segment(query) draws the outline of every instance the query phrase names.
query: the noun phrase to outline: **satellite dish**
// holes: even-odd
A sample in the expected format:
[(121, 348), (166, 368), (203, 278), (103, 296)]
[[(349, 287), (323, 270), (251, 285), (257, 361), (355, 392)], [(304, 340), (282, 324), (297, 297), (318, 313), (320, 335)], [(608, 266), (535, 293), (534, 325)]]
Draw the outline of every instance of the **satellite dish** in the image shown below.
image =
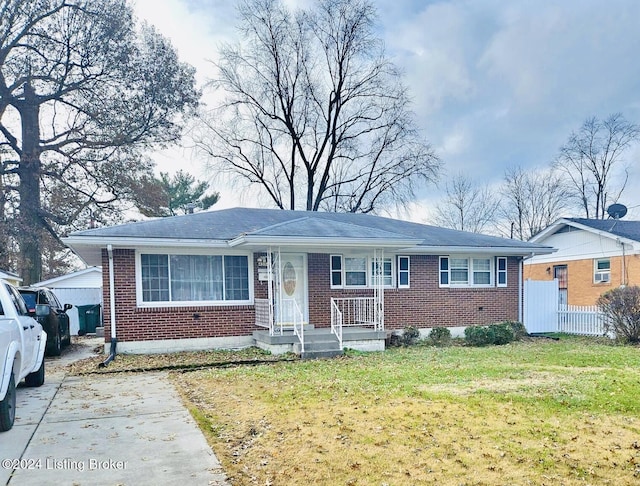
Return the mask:
[(615, 219), (620, 219), (624, 217), (627, 213), (627, 207), (622, 204), (620, 204), (616, 203), (609, 206), (607, 209), (609, 216)]

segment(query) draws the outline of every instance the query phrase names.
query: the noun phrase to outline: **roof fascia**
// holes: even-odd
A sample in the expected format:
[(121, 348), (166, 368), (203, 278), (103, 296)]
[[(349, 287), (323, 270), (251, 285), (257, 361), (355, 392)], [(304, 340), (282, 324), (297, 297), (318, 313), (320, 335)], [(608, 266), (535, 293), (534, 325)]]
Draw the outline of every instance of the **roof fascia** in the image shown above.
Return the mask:
[(51, 284), (66, 280), (70, 278), (78, 277), (89, 273), (96, 272), (102, 274), (101, 268), (94, 266), (89, 266), (87, 268), (67, 274), (56, 277), (39, 282), (37, 284), (45, 287)]
[[(552, 235), (556, 233), (562, 226), (566, 225), (604, 237), (611, 239), (615, 241), (619, 241), (632, 246), (636, 246), (640, 241), (636, 240), (611, 233), (607, 231), (601, 230), (573, 221), (565, 219), (562, 219), (546, 229), (528, 241), (534, 242)], [(553, 231), (547, 232), (547, 230), (551, 230), (553, 227)], [(544, 235), (543, 233), (549, 233)]]
[(109, 237), (87, 236), (69, 236), (61, 239), (64, 243), (72, 247), (75, 245), (90, 246), (103, 248), (110, 244), (115, 248), (157, 247), (161, 246), (174, 247), (200, 247), (204, 246), (211, 247), (229, 247), (227, 241), (221, 240), (197, 239), (166, 238), (142, 237)]
[(573, 223), (565, 218), (558, 220), (543, 230), (538, 233), (528, 240), (530, 242), (535, 243), (545, 239), (549, 236), (556, 233), (562, 226), (566, 225), (570, 225)]

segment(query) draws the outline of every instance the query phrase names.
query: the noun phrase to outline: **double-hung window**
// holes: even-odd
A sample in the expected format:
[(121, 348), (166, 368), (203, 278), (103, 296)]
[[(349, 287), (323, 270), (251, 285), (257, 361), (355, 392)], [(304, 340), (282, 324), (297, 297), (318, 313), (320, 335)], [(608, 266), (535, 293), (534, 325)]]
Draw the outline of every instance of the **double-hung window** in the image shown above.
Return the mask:
[(497, 280), (496, 282), (498, 287), (507, 287), (507, 257), (497, 257), (496, 261), (497, 269)]
[(594, 283), (608, 283), (610, 280), (610, 259), (598, 259), (594, 260)]
[[(486, 287), (494, 285), (494, 266), (492, 258), (478, 257), (457, 257), (444, 256), (439, 258), (439, 283), (441, 287), (454, 286), (461, 286), (459, 287), (471, 286)], [(506, 261), (504, 270), (505, 286), (506, 284)]]
[(367, 285), (367, 257), (344, 257), (344, 263), (345, 285), (352, 287), (363, 287)]
[(140, 254), (140, 299), (142, 303), (211, 302), (246, 302), (250, 301), (249, 262), (247, 255), (197, 255), (175, 254)]
[(408, 288), (410, 285), (409, 256), (398, 256), (397, 261), (398, 270), (397, 275), (399, 288)]
[[(375, 286), (378, 282), (377, 279), (381, 278), (384, 287), (393, 287), (394, 283), (394, 259), (391, 257), (385, 257), (380, 261), (367, 256), (353, 255), (330, 255), (330, 270), (331, 278), (330, 283), (332, 288), (366, 288)], [(398, 286), (409, 287), (409, 261), (408, 257), (398, 257), (399, 267), (403, 269), (398, 271), (398, 281), (404, 282)]]
[(383, 286), (387, 287), (391, 287), (393, 285), (392, 258), (384, 258), (381, 263), (374, 260), (371, 261), (371, 281), (372, 285), (378, 284), (377, 278), (381, 277)]

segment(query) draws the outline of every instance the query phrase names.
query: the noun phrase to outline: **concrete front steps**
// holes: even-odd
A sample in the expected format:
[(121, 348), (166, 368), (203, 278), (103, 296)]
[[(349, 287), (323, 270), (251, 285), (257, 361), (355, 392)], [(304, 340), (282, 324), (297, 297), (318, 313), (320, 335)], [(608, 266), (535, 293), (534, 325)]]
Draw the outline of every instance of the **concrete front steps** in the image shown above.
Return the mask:
[(344, 353), (340, 346), (338, 339), (333, 333), (324, 329), (311, 329), (304, 332), (305, 352), (301, 352), (301, 343), (297, 342), (293, 344), (293, 352), (301, 356), (302, 359), (329, 358), (343, 355)]
[[(283, 354), (289, 352), (297, 354), (303, 359), (309, 359), (341, 356), (344, 352), (340, 349), (337, 337), (326, 327), (316, 328), (312, 325), (306, 325), (304, 329), (305, 353), (301, 353), (301, 346), (298, 337), (294, 335), (292, 330), (286, 330), (281, 334), (270, 336), (267, 330), (254, 331), (253, 335), (256, 346), (269, 351), (274, 354)], [(375, 331), (369, 328), (353, 327), (344, 327), (343, 332), (343, 347), (363, 351), (384, 351), (387, 334), (385, 331)]]

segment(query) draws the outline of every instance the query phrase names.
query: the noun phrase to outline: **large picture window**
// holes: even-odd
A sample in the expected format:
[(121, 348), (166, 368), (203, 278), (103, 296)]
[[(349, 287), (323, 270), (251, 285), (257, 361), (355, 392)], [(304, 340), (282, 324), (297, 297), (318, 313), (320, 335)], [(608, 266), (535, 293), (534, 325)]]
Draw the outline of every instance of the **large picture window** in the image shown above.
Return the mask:
[(192, 255), (140, 254), (141, 296), (143, 303), (160, 302), (202, 302), (249, 301), (250, 297), (249, 286), (249, 272), (248, 257), (244, 255), (231, 256), (227, 255)]

